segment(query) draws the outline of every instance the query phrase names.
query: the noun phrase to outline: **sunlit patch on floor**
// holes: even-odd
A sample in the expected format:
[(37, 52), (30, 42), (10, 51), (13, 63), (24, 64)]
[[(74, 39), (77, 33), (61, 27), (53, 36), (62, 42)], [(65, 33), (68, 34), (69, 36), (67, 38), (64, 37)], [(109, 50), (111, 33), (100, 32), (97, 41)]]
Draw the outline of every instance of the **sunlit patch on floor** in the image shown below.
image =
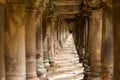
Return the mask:
[(61, 55), (60, 53), (58, 57), (55, 57), (55, 66), (50, 68), (48, 71), (48, 77), (47, 75), (48, 80), (82, 80), (84, 76), (83, 72), (84, 70), (84, 66), (83, 68), (82, 63), (79, 63), (79, 59), (77, 54), (76, 51), (72, 35), (70, 35), (67, 40), (63, 46), (63, 49)]

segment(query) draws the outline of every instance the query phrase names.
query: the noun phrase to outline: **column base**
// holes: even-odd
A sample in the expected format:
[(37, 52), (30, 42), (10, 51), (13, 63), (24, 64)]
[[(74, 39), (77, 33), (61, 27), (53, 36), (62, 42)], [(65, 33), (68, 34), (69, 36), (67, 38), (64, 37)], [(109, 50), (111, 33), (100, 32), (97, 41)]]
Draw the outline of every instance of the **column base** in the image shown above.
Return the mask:
[(53, 57), (51, 57), (49, 61), (50, 67), (51, 67), (55, 66), (55, 62)]
[(0, 79), (1, 80), (5, 80), (5, 77), (1, 78)]
[(90, 68), (86, 68), (84, 71), (84, 80), (90, 80), (88, 79), (90, 75)]
[(113, 80), (113, 76), (112, 73), (102, 73), (102, 80)]
[[(6, 80), (26, 80), (26, 77), (24, 73), (23, 74), (19, 73), (6, 73)], [(3, 80), (4, 80), (4, 79), (3, 78)]]
[[(6, 78), (6, 80), (27, 80), (25, 78), (21, 78), (15, 77), (8, 77), (10, 78)], [(3, 80), (5, 80), (4, 78)]]
[(28, 78), (25, 80), (39, 80), (39, 78), (37, 77), (33, 77), (35, 78)]
[(45, 80), (45, 79), (47, 75), (47, 70), (43, 67), (44, 68), (37, 69), (37, 74), (40, 80)]
[(50, 67), (49, 60), (44, 60), (44, 67), (47, 69)]
[(101, 80), (101, 78), (97, 76), (91, 76), (87, 78), (89, 79), (87, 80)]
[(100, 73), (102, 72), (97, 71), (99, 72), (95, 72), (94, 71), (90, 72), (90, 74), (88, 78), (88, 80), (101, 80), (101, 78)]

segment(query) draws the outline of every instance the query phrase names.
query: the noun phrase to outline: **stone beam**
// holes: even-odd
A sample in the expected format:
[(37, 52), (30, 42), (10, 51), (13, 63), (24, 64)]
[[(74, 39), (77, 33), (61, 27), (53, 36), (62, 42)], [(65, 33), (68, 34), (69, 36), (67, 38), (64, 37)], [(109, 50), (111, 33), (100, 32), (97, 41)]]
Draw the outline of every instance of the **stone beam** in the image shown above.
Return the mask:
[(4, 52), (4, 5), (2, 4), (0, 4), (0, 14), (1, 12), (0, 17), (0, 80), (5, 80), (5, 65)]
[(120, 0), (114, 0), (113, 3), (113, 41), (114, 51), (113, 49), (114, 53), (114, 67), (113, 80), (120, 80), (120, 63), (119, 61), (120, 57), (120, 48), (119, 50), (120, 46), (120, 18), (119, 13), (120, 15), (120, 9), (119, 11), (120, 7)]
[(100, 76), (100, 73), (101, 69), (100, 71), (101, 62), (100, 64), (101, 58), (101, 42), (102, 28), (102, 10), (94, 10), (96, 11), (92, 11), (89, 21), (90, 21), (89, 34), (89, 50), (90, 56), (91, 70), (91, 75), (89, 79), (87, 80), (97, 80), (98, 79), (99, 80)]
[(54, 1), (54, 4), (57, 6), (79, 6), (81, 2), (82, 1)]
[(112, 8), (112, 0), (103, 0), (104, 3), (108, 5), (108, 6)]
[(65, 19), (75, 19), (76, 17), (77, 16), (73, 14), (69, 15), (71, 14), (66, 14), (62, 15), (62, 18)]
[(112, 29), (113, 27), (112, 20), (112, 16), (111, 12), (107, 12), (104, 10), (103, 16), (103, 20), (102, 35), (102, 44), (101, 57), (101, 61), (102, 67), (101, 65), (102, 75), (101, 73), (102, 77), (102, 80), (112, 80), (113, 78), (113, 33)]
[(37, 8), (39, 5), (39, 0), (29, 0), (31, 1), (27, 0), (29, 1), (25, 4), (27, 5), (26, 8), (25, 12), (26, 10), (25, 15), (25, 35), (26, 33), (25, 37), (26, 45), (25, 44), (26, 52), (26, 80), (40, 80), (37, 78), (36, 65), (36, 29), (35, 20)]
[(4, 39), (5, 43), (5, 56), (6, 60), (5, 58), (6, 72), (6, 80), (26, 80), (26, 70), (25, 49), (25, 28), (23, 20), (24, 19), (24, 15), (25, 5), (22, 3), (18, 1), (15, 2), (15, 3), (11, 0), (10, 4), (8, 0), (6, 3), (7, 3), (6, 6), (5, 23), (6, 21), (5, 28), (5, 36), (4, 34), (5, 41)]
[(77, 14), (81, 11), (76, 11), (72, 12), (73, 11), (69, 12), (61, 12), (59, 13), (64, 15), (65, 14)]

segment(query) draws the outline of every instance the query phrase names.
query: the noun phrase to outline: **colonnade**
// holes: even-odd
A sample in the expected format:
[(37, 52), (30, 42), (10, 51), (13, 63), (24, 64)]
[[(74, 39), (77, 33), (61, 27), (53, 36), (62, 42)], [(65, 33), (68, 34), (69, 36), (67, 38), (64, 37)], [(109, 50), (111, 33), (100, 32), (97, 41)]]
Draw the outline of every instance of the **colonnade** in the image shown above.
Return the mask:
[[(70, 33), (69, 32), (69, 29), (65, 29), (64, 27), (58, 26), (58, 25), (62, 24), (61, 21), (61, 19), (57, 16), (52, 15), (47, 13), (49, 10), (50, 9), (46, 6), (51, 6), (51, 2), (47, 1), (48, 0), (43, 1), (35, 0), (30, 1), (24, 0), (18, 0), (10, 1), (12, 0), (7, 0), (7, 1), (3, 3), (1, 0), (0, 5), (0, 13), (1, 11), (0, 18), (0, 64), (0, 72), (1, 72), (0, 76), (0, 80), (38, 80), (40, 79), (45, 80), (45, 79), (47, 72), (48, 67), (53, 64), (54, 61), (53, 56), (60, 53), (61, 49), (60, 43), (62, 37), (62, 40), (66, 38), (63, 38), (69, 35), (70, 34), (65, 33), (66, 32)], [(65, 32), (62, 34), (59, 33), (63, 31)], [(61, 27), (61, 30), (57, 29), (60, 27)], [(58, 37), (56, 36), (61, 35)], [(54, 11), (53, 8), (52, 11)], [(51, 61), (52, 59), (52, 63)]]
[[(119, 80), (119, 35), (119, 20), (120, 22), (118, 15), (120, 11), (118, 10), (119, 8), (119, 1), (114, 1), (110, 3), (105, 0), (106, 3), (103, 3), (99, 0), (95, 2), (97, 3), (91, 2), (88, 1), (89, 4), (85, 4), (85, 2), (83, 6), (85, 8), (81, 9), (81, 13), (76, 17), (78, 18), (76, 24), (74, 28), (74, 38), (78, 54), (79, 56), (80, 54), (80, 61), (82, 61), (83, 65), (85, 68), (84, 73), (85, 71), (85, 75), (84, 80)], [(81, 36), (82, 37), (77, 37), (77, 36)], [(79, 32), (80, 34), (77, 33)], [(89, 5), (89, 9), (88, 7)], [(84, 43), (85, 41), (85, 45)], [(81, 47), (82, 45), (82, 49)], [(83, 35), (80, 35), (81, 34)]]
[(47, 69), (51, 66), (54, 66), (54, 57), (59, 55), (61, 52), (62, 47), (67, 38), (69, 34), (69, 30), (72, 29), (72, 32), (74, 40), (79, 57), (79, 62), (82, 62), (84, 67), (85, 67), (84, 73), (85, 75), (84, 80), (120, 80), (120, 63), (119, 65), (120, 53), (119, 55), (120, 49), (119, 50), (120, 44), (120, 30), (120, 26), (119, 28), (120, 22), (120, 16), (119, 18), (120, 10), (119, 12), (120, 6), (120, 1), (114, 1), (108, 4), (106, 0), (102, 2), (98, 0), (96, 0), (96, 3), (93, 1), (90, 2), (86, 0), (86, 2), (81, 3), (80, 14), (76, 15), (76, 19), (72, 20), (74, 24), (72, 28), (68, 26), (66, 20), (63, 19), (59, 13), (59, 12), (55, 11), (55, 8), (52, 2), (52, 1), (43, 0), (45, 1), (34, 0), (10, 0), (4, 1), (6, 0), (0, 0), (0, 80), (37, 80), (41, 79), (45, 80), (45, 77), (47, 73)]

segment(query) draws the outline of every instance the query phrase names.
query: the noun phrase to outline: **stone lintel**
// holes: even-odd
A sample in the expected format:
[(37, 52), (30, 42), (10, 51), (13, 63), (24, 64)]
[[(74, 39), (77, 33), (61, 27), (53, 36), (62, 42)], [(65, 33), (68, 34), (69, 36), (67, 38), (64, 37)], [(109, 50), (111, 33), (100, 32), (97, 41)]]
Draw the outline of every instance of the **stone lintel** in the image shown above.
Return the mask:
[(26, 0), (26, 12), (36, 12), (38, 7), (39, 7), (40, 3), (40, 1), (38, 0)]
[(82, 1), (54, 1), (54, 4), (57, 6), (79, 6), (81, 2)]
[(26, 0), (6, 0), (6, 3), (9, 4), (22, 4), (26, 2)]
[(6, 0), (0, 0), (0, 4), (5, 4), (6, 2)]
[(75, 19), (76, 17), (76, 15), (74, 14), (66, 14), (62, 15), (62, 18), (65, 19)]
[(115, 0), (117, 1), (113, 1), (113, 7), (119, 7), (120, 5), (120, 1), (118, 0), (119, 1)]
[(70, 12), (60, 12), (60, 14), (77, 14), (81, 12), (79, 11), (72, 11), (74, 12), (70, 11), (72, 12), (68, 11)]
[(104, 3), (111, 8), (112, 8), (113, 4), (112, 5), (112, 0), (103, 0)]

